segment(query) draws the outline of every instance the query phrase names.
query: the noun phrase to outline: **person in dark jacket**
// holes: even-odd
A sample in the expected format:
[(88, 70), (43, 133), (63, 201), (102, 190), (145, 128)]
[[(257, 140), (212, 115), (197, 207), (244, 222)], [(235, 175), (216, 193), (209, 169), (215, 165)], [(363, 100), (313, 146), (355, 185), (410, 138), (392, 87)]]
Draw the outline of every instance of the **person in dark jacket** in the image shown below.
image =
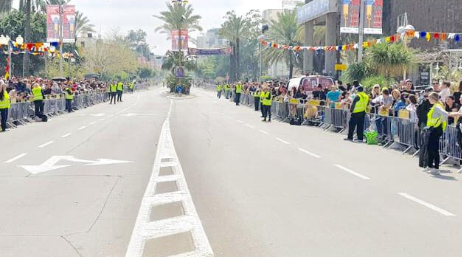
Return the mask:
[(428, 99), (428, 93), (425, 93), (424, 95), (424, 99), (421, 103), (417, 108), (416, 113), (418, 118), (419, 124), (419, 129), (421, 130), (427, 126), (427, 119), (428, 119), (427, 115), (430, 110), (432, 107), (433, 106)]

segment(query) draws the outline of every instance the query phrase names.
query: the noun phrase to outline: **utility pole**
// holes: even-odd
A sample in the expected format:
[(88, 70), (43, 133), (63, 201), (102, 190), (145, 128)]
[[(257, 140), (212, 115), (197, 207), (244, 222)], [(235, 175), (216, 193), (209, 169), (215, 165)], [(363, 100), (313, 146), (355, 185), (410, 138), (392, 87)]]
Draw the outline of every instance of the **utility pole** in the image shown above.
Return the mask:
[(363, 52), (364, 34), (364, 24), (365, 18), (364, 20), (365, 10), (365, 6), (366, 0), (361, 0), (360, 15), (359, 34), (358, 53), (358, 61), (359, 63), (363, 61)]
[(61, 4), (59, 4), (59, 28), (60, 46), (60, 53), (59, 66), (59, 70), (60, 76), (63, 76), (63, 9)]

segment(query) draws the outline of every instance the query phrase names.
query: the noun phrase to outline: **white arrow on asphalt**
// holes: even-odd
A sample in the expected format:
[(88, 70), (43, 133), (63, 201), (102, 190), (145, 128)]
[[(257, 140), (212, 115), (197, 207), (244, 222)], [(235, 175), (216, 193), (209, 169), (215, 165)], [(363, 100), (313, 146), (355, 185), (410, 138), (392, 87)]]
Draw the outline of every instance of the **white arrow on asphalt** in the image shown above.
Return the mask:
[(30, 173), (35, 175), (36, 174), (42, 173), (68, 167), (72, 165), (55, 165), (60, 161), (68, 161), (72, 162), (85, 163), (86, 166), (98, 166), (105, 165), (118, 164), (131, 163), (131, 161), (126, 161), (106, 159), (98, 159), (94, 161), (90, 160), (84, 160), (76, 158), (72, 156), (52, 156), (46, 161), (40, 165), (20, 165), (20, 167), (26, 170)]

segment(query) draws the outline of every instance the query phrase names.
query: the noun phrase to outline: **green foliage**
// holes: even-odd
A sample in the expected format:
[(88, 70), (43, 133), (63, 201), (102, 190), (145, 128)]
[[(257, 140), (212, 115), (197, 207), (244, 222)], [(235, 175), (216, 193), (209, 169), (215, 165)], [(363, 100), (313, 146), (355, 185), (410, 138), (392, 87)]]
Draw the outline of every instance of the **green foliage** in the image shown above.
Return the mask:
[(345, 76), (346, 80), (353, 81), (358, 80), (356, 81), (360, 81), (362, 80), (366, 77), (368, 76), (368, 70), (367, 66), (365, 62), (361, 63), (354, 63), (348, 66), (348, 68), (345, 74)]
[(185, 30), (189, 30), (189, 32), (202, 31), (202, 27), (198, 24), (202, 16), (197, 15), (193, 15), (194, 10), (191, 5), (185, 5), (173, 4), (167, 3), (168, 11), (163, 11), (158, 15), (153, 16), (161, 20), (164, 24), (156, 28), (155, 31), (158, 32), (170, 35), (172, 30), (177, 30), (181, 29)]
[(261, 81), (263, 82), (268, 81), (272, 79), (271, 76), (267, 75), (264, 75), (260, 77)]
[(401, 43), (389, 44), (382, 43), (380, 44), (376, 44), (371, 47), (367, 49), (366, 56), (366, 61), (368, 68), (376, 74), (381, 74), (388, 78), (393, 77), (398, 77), (402, 75), (405, 68), (407, 68), (415, 63), (414, 52)]
[(171, 74), (166, 77), (165, 78), (166, 83), (172, 93), (176, 91), (176, 87), (180, 84), (181, 85), (183, 89), (183, 93), (188, 94), (189, 94), (191, 86), (193, 81), (192, 77), (189, 76), (185, 78), (179, 79), (178, 79), (172, 74)]
[(127, 43), (132, 50), (138, 53), (138, 55), (150, 60), (151, 56), (151, 52), (147, 43), (146, 40), (147, 33), (143, 30), (140, 29), (136, 31), (130, 30), (128, 34), (125, 38), (126, 43)]
[[(302, 45), (301, 41), (302, 39), (302, 26), (298, 25), (297, 20), (297, 11), (285, 11), (277, 14), (278, 20), (271, 20), (270, 29), (268, 35), (269, 39), (285, 45)], [(285, 61), (289, 68), (289, 78), (292, 78), (295, 64), (302, 69), (303, 61), (300, 55), (297, 59), (291, 50), (287, 50), (281, 51), (280, 49), (270, 48), (265, 49), (265, 61), (271, 64), (273, 64), (283, 60)]]
[(361, 83), (367, 92), (370, 92), (372, 88), (374, 85), (379, 84), (381, 88), (387, 87), (388, 88), (389, 88), (394, 84), (397, 82), (393, 79), (387, 79), (386, 77), (382, 76), (370, 76), (372, 77), (368, 77), (362, 80)]
[(153, 70), (148, 67), (139, 67), (137, 71), (137, 75), (142, 79), (144, 79), (152, 77), (156, 74), (154, 70)]

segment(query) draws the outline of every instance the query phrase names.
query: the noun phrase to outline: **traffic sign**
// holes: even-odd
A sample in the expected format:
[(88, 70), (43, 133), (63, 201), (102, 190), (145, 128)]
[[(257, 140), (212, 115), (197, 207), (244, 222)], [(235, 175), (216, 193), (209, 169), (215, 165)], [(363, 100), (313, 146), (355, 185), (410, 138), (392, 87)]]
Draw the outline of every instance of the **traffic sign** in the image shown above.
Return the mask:
[(338, 71), (346, 71), (347, 69), (347, 65), (345, 64), (335, 64), (335, 70)]

